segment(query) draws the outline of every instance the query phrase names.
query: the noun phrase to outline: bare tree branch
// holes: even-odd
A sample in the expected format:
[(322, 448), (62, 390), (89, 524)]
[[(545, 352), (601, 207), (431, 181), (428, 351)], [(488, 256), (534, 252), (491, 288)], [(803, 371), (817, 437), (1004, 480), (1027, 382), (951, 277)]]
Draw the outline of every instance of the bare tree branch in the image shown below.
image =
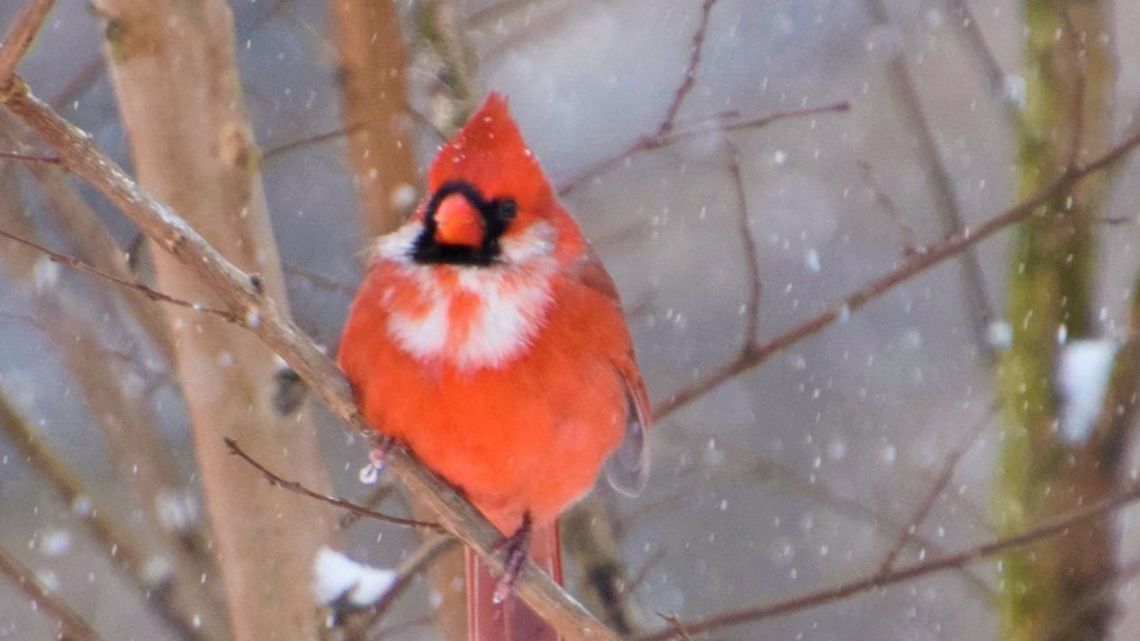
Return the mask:
[(1000, 106), (1011, 130), (1020, 129), (1022, 122), (1022, 114), (1018, 105), (1009, 94), (1008, 77), (997, 60), (966, 0), (946, 0), (965, 35), (967, 45), (966, 49), (976, 57), (982, 66), (992, 95)]
[(564, 195), (573, 191), (589, 180), (601, 175), (638, 154), (667, 147), (676, 143), (716, 131), (729, 132), (745, 130), (760, 129), (779, 121), (828, 113), (842, 113), (850, 110), (851, 106), (849, 102), (844, 101), (816, 107), (774, 112), (765, 116), (727, 123), (725, 118), (697, 119), (694, 124), (683, 128), (673, 129), (665, 134), (656, 133), (639, 137), (621, 151), (612, 156), (598, 161), (577, 173), (558, 187), (558, 193)]
[(80, 522), (89, 533), (99, 549), (110, 556), (113, 564), (129, 575), (132, 584), (155, 608), (158, 613), (184, 641), (200, 641), (204, 637), (193, 624), (190, 615), (182, 609), (176, 601), (180, 596), (167, 589), (157, 589), (154, 581), (146, 577), (146, 554), (136, 546), (136, 538), (120, 530), (109, 511), (96, 504), (93, 497), (71, 470), (71, 466), (35, 432), (2, 391), (0, 391), (0, 432), (26, 458), (29, 468), (44, 479), (63, 504), (80, 517)]
[(231, 453), (255, 468), (271, 485), (302, 495), (347, 511), (357, 516), (397, 525), (433, 531), (439, 533), (447, 532), (439, 524), (411, 519), (402, 518), (380, 513), (343, 499), (316, 492), (307, 488), (299, 482), (285, 480), (267, 468), (242, 449), (234, 439), (226, 437), (224, 440)]
[(860, 159), (857, 163), (861, 177), (871, 191), (873, 196), (893, 223), (897, 227), (902, 245), (904, 255), (909, 255), (917, 252), (918, 243), (913, 229), (904, 219), (894, 200), (889, 196), (876, 175), (871, 164)]
[(729, 169), (736, 197), (738, 222), (744, 257), (748, 288), (748, 298), (744, 308), (745, 323), (743, 351), (750, 350), (759, 339), (759, 319), (762, 290), (762, 283), (759, 272), (759, 262), (757, 244), (749, 222), (748, 204), (741, 169), (739, 148), (728, 142)]
[(342, 96), (342, 120), (352, 132), (348, 137), (347, 149), (362, 222), (367, 238), (396, 229), (414, 203), (414, 198), (403, 198), (401, 192), (411, 190), (416, 180), (413, 128), (405, 113), (408, 89), (406, 85), (407, 66), (399, 9), (396, 3), (388, 2), (329, 2), (339, 57), (338, 79)]
[(229, 311), (217, 309), (176, 298), (154, 289), (140, 282), (125, 280), (101, 270), (76, 258), (59, 253), (35, 242), (10, 233), (0, 229), (0, 236), (44, 254), (54, 262), (68, 267), (76, 271), (89, 274), (123, 287), (133, 290), (145, 296), (152, 301), (175, 305), (198, 312), (214, 315), (230, 323), (241, 325), (242, 321)]
[(940, 496), (953, 476), (959, 462), (966, 453), (970, 450), (993, 419), (998, 408), (994, 405), (986, 412), (985, 416), (974, 425), (965, 441), (946, 456), (939, 474), (935, 479), (922, 502), (917, 507), (905, 528), (900, 531), (899, 536), (884, 558), (879, 568), (879, 574), (887, 574), (894, 565), (899, 555), (914, 538), (920, 526), (924, 522)]
[[(700, 634), (726, 627), (759, 621), (789, 614), (820, 606), (950, 569), (955, 569), (1065, 532), (1071, 528), (1095, 520), (1103, 519), (1140, 500), (1140, 485), (1132, 488), (1115, 496), (1066, 513), (1019, 534), (976, 546), (955, 554), (925, 562), (918, 563), (884, 574), (877, 574), (861, 579), (767, 604), (756, 605), (728, 611), (685, 623), (684, 628), (690, 634)], [(677, 628), (670, 628), (639, 637), (635, 641), (663, 641), (680, 638)]]
[[(375, 440), (375, 434), (363, 421), (346, 380), (329, 358), (290, 321), (281, 314), (275, 301), (266, 295), (258, 277), (244, 272), (225, 259), (175, 212), (140, 189), (115, 162), (97, 149), (89, 136), (56, 114), (51, 108), (29, 92), (24, 82), (17, 77), (7, 92), (0, 94), (0, 102), (18, 116), (58, 152), (66, 167), (88, 181), (129, 216), (140, 229), (209, 284), (223, 301), (248, 322), (250, 329), (281, 356), (340, 417), (357, 430)], [(502, 561), (495, 553), (501, 535), (483, 516), (441, 479), (418, 463), (406, 449), (399, 447), (389, 450), (385, 461), (404, 480), (409, 489), (439, 514), (441, 524), (475, 550), (494, 571), (503, 571)], [(516, 593), (566, 639), (616, 641), (616, 636), (530, 562), (526, 563), (515, 586)]]
[[(940, 220), (943, 234), (948, 235), (956, 233), (965, 227), (960, 201), (954, 188), (953, 180), (943, 158), (905, 57), (900, 52), (888, 62), (888, 79), (896, 101), (905, 113), (904, 121), (918, 141), (921, 161), (928, 173), (933, 192), (933, 201)], [(994, 314), (978, 257), (972, 248), (965, 248), (959, 255), (966, 308), (980, 354), (992, 358), (992, 346), (987, 337), (987, 331)], [(876, 22), (885, 25), (892, 24), (883, 0), (865, 0), (869, 10)]]
[(54, 595), (36, 579), (35, 575), (6, 550), (0, 546), (0, 574), (4, 575), (34, 603), (37, 608), (41, 608), (52, 618), (56, 620), (60, 628), (59, 638), (65, 641), (101, 641), (101, 638), (94, 629), (65, 603)]
[(378, 627), (383, 617), (395, 602), (397, 598), (410, 587), (414, 578), (421, 573), (442, 554), (452, 549), (459, 540), (445, 534), (431, 536), (423, 541), (397, 568), (395, 580), (389, 588), (365, 614), (358, 628), (364, 635), (350, 636), (348, 641), (354, 641), (354, 638), (376, 636), (368, 632), (379, 633)]
[(24, 6), (8, 29), (0, 46), (0, 93), (4, 92), (19, 63), (30, 48), (47, 15), (54, 5), (54, 0), (30, 0)]
[(999, 213), (975, 228), (967, 228), (931, 245), (920, 248), (916, 254), (906, 259), (895, 269), (872, 281), (815, 315), (804, 320), (773, 338), (759, 343), (748, 353), (718, 367), (697, 381), (674, 393), (654, 409), (658, 421), (687, 405), (727, 380), (756, 367), (775, 354), (829, 327), (904, 282), (957, 255), (962, 251), (1031, 216), (1039, 207), (1066, 191), (1083, 178), (1115, 164), (1140, 145), (1140, 132), (1136, 132), (1106, 152), (1085, 163), (1069, 167), (1034, 195)]
[(707, 33), (711, 11), (718, 0), (703, 0), (698, 26), (692, 38), (690, 57), (681, 82), (675, 92), (673, 98), (659, 127), (656, 135), (660, 138), (670, 133), (673, 128), (679, 110), (695, 84), (695, 80), (702, 58), (704, 43)]

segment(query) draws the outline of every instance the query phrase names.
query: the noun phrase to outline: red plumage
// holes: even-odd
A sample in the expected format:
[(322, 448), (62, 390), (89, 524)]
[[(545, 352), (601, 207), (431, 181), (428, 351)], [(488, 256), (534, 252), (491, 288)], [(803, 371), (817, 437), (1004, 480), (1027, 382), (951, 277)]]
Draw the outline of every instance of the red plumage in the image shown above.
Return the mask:
[(525, 516), (540, 531), (591, 488), (608, 456), (611, 482), (628, 493), (640, 490), (645, 475), (644, 432), (649, 423), (648, 400), (614, 285), (587, 244), (573, 218), (563, 209), (509, 114), (505, 100), (493, 93), (465, 127), (440, 151), (428, 174), (428, 196), (405, 226), (379, 240), (370, 268), (353, 304), (342, 338), (339, 359), (371, 427), (409, 446), (421, 461), (461, 490), (506, 536), (523, 526)]

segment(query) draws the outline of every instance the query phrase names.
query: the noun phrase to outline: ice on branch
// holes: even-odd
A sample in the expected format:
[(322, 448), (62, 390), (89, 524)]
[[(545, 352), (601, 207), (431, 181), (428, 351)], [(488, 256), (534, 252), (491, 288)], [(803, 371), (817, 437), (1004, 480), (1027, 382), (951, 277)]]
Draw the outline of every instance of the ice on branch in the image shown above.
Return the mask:
[(356, 607), (365, 607), (374, 604), (393, 585), (397, 574), (391, 570), (372, 567), (355, 562), (343, 554), (327, 547), (322, 547), (317, 554), (315, 564), (315, 595), (319, 603), (326, 605), (345, 604)]
[(1113, 366), (1114, 358), (1119, 345), (1111, 339), (1074, 340), (1061, 350), (1057, 367), (1058, 392), (1062, 402), (1062, 413), (1060, 427), (1062, 437), (1071, 444), (1080, 444), (1088, 438), (1101, 411)]

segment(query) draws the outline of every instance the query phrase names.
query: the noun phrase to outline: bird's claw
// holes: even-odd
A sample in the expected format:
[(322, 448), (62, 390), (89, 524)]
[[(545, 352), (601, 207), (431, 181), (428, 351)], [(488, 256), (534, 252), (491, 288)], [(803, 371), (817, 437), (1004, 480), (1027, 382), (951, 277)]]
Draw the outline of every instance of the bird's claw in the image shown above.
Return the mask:
[(524, 514), (522, 525), (512, 535), (505, 537), (496, 544), (495, 551), (499, 549), (505, 549), (504, 570), (493, 594), (493, 603), (502, 604), (510, 594), (527, 557), (532, 536), (532, 526), (529, 514)]

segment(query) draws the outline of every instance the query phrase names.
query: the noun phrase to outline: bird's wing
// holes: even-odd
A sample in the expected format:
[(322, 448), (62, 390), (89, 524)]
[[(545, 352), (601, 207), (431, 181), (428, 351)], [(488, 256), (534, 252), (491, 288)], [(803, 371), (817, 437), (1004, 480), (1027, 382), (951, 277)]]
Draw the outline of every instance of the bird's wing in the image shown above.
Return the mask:
[[(607, 479), (614, 489), (629, 496), (639, 495), (646, 485), (649, 469), (649, 451), (646, 440), (646, 433), (652, 422), (651, 408), (646, 386), (636, 363), (632, 342), (628, 336), (628, 329), (626, 333), (626, 351), (614, 360), (614, 365), (623, 383), (627, 402), (627, 414), (623, 439), (616, 451), (609, 458), (605, 465)], [(621, 302), (616, 286), (591, 247), (587, 246), (586, 250), (574, 267), (574, 274), (579, 282), (603, 295), (621, 312)]]

